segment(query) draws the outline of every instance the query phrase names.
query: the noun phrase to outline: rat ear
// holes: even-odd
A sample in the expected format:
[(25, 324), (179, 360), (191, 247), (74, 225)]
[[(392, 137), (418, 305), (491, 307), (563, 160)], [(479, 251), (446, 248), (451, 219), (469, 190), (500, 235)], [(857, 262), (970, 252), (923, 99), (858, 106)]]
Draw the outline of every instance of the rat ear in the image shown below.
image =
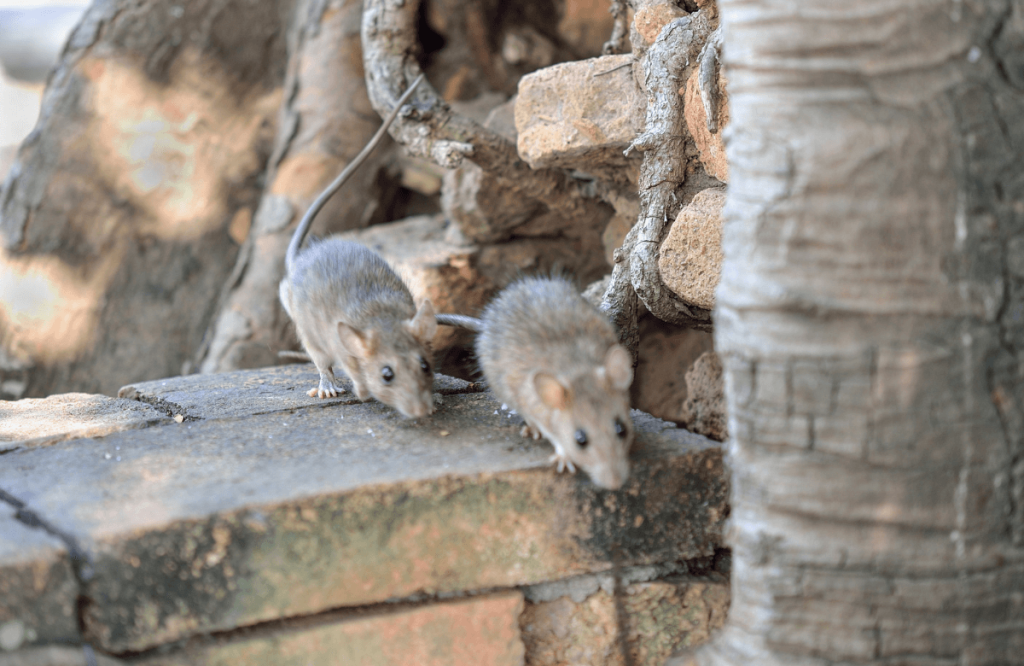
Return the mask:
[(632, 359), (628, 351), (620, 345), (616, 344), (611, 347), (606, 354), (603, 369), (612, 386), (616, 389), (621, 390), (627, 389), (631, 384), (633, 377), (633, 366)]
[(542, 402), (549, 408), (555, 410), (563, 410), (567, 408), (571, 400), (570, 391), (552, 375), (542, 372), (537, 372), (533, 378), (533, 384)]
[(375, 353), (377, 346), (377, 335), (371, 330), (364, 333), (340, 321), (337, 326), (340, 340), (343, 346), (348, 353), (359, 358), (365, 358)]
[(437, 329), (437, 325), (434, 309), (430, 300), (425, 298), (421, 303), (415, 316), (405, 324), (411, 334), (422, 344), (426, 344), (433, 340)]

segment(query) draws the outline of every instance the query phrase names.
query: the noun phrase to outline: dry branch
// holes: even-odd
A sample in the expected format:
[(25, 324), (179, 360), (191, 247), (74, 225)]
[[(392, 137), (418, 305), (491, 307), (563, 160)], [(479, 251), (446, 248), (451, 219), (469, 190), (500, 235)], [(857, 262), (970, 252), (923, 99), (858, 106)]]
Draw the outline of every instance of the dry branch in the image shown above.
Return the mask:
[[(566, 173), (553, 169), (533, 170), (519, 158), (515, 145), (505, 138), (454, 112), (428, 83), (424, 83), (418, 89), (411, 105), (413, 109), (407, 116), (398, 118), (391, 129), (392, 135), (410, 154), (428, 159), (446, 168), (456, 168), (467, 158), (527, 202), (539, 202), (562, 219), (565, 228), (609, 214), (608, 205), (589, 195)], [(419, 1), (396, 3), (383, 0), (367, 0), (363, 9), (362, 39), (367, 88), (372, 105), (380, 114), (391, 109), (399, 96), (422, 71), (414, 56), (418, 49), (416, 24)], [(489, 229), (491, 241), (508, 238), (516, 226), (530, 220), (522, 216), (504, 216)]]
[(609, 11), (614, 17), (613, 31), (609, 39), (604, 45), (602, 50), (603, 54), (608, 55), (620, 54), (625, 52), (625, 42), (628, 35), (627, 8), (626, 0), (612, 0)]

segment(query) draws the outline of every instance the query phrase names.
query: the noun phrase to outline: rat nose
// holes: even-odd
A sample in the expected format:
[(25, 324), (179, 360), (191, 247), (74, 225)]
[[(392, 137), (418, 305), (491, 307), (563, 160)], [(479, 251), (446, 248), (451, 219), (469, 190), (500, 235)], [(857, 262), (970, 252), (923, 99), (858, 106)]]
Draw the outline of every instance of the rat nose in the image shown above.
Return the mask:
[(432, 401), (428, 402), (420, 401), (412, 401), (404, 411), (412, 418), (419, 418), (430, 414), (433, 410)]
[(623, 461), (621, 464), (610, 464), (604, 465), (594, 471), (592, 478), (596, 485), (609, 490), (616, 490), (622, 487), (627, 479), (629, 474), (629, 469), (628, 462)]

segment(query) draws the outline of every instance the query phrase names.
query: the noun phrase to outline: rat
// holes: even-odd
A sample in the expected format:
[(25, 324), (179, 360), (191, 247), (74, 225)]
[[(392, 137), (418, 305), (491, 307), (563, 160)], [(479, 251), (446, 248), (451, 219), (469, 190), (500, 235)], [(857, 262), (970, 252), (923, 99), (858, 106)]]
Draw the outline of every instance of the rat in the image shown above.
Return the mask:
[(279, 286), (280, 301), (296, 326), (299, 339), (319, 372), (319, 385), (308, 392), (311, 397), (334, 397), (345, 391), (337, 384), (333, 371), (340, 367), (352, 380), (357, 398), (364, 401), (371, 396), (396, 409), (405, 417), (421, 417), (433, 412), (433, 379), (431, 342), (437, 329), (433, 307), (429, 299), (424, 299), (417, 308), (409, 288), (381, 256), (365, 246), (338, 238), (327, 238), (300, 249), (314, 217), (326, 202), (362, 163), (379, 142), (405, 102), (423, 79), (421, 74), (407, 89), (371, 140), (311, 205), (293, 234), (286, 255), (286, 274)]
[(633, 438), (628, 390), (633, 378), (632, 357), (618, 341), (612, 324), (564, 278), (528, 277), (511, 284), (486, 306), (481, 319), (459, 315), (440, 314), (435, 317), (440, 324), (467, 328), (478, 333), (475, 350), (483, 375), (498, 399), (512, 407), (526, 422), (522, 434), (538, 439), (543, 434), (556, 448), (551, 460), (559, 471), (575, 472), (575, 465), (581, 466), (598, 486), (609, 489), (621, 488), (629, 474), (628, 454)]

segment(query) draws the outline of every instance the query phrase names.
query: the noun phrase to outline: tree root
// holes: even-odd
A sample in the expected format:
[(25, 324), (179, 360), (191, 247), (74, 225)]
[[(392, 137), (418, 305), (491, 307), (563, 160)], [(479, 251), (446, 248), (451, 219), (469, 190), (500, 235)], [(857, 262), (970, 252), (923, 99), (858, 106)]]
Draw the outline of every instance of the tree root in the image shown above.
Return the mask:
[[(396, 120), (391, 129), (392, 136), (412, 155), (428, 159), (446, 168), (456, 168), (467, 158), (526, 201), (535, 201), (560, 217), (565, 228), (580, 224), (586, 224), (596, 216), (609, 216), (609, 206), (589, 193), (565, 172), (555, 169), (532, 169), (519, 158), (516, 148), (509, 140), (454, 112), (427, 82), (419, 86), (410, 105), (413, 110)], [(391, 109), (399, 95), (422, 70), (413, 55), (417, 51), (416, 22), (419, 0), (397, 3), (384, 0), (366, 0), (363, 10), (362, 34), (363, 54), (367, 88), (372, 105), (379, 112)], [(509, 238), (516, 227), (529, 221), (521, 216), (498, 216), (485, 240), (492, 242)]]
[(601, 306), (619, 329), (621, 342), (635, 354), (638, 339), (637, 322), (637, 298), (661, 321), (708, 331), (711, 327), (710, 311), (685, 303), (662, 283), (658, 265), (659, 247), (666, 224), (674, 219), (683, 204), (679, 190), (686, 179), (688, 157), (685, 144), (690, 140), (683, 113), (683, 98), (679, 92), (693, 67), (698, 66), (698, 53), (709, 42), (715, 26), (702, 10), (691, 15), (675, 19), (664, 26), (655, 42), (649, 48), (634, 34), (634, 52), (639, 54), (648, 102), (645, 130), (625, 152), (640, 151), (644, 156), (640, 174), (640, 212), (636, 223), (615, 255), (616, 266)]

